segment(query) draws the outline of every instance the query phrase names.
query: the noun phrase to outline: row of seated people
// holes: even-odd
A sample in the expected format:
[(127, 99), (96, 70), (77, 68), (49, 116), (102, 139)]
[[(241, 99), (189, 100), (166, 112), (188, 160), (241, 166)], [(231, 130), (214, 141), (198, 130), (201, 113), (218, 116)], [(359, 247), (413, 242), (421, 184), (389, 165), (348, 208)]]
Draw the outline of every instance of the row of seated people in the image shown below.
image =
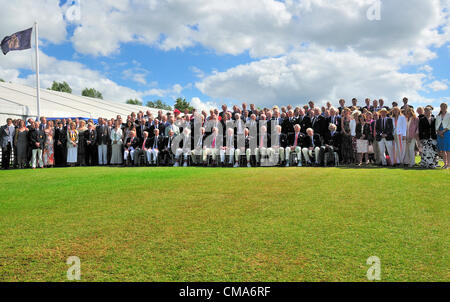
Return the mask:
[(256, 136), (251, 136), (249, 128), (245, 128), (242, 135), (236, 135), (234, 128), (227, 128), (225, 136), (219, 135), (219, 128), (213, 127), (210, 133), (206, 133), (205, 128), (201, 127), (197, 135), (191, 133), (190, 128), (185, 128), (181, 135), (175, 136), (173, 131), (169, 131), (167, 136), (160, 135), (158, 129), (154, 130), (153, 136), (149, 137), (149, 133), (145, 131), (142, 140), (133, 131), (124, 144), (124, 165), (138, 165), (143, 163), (147, 165), (202, 166), (227, 166), (240, 167), (245, 166), (249, 167), (262, 166), (325, 166), (330, 164), (339, 165), (340, 135), (335, 124), (330, 124), (325, 136), (321, 136), (315, 133), (313, 129), (309, 127), (304, 134), (300, 125), (296, 124), (293, 133), (284, 134), (280, 125), (276, 125), (274, 133), (268, 134), (266, 126), (262, 126)]

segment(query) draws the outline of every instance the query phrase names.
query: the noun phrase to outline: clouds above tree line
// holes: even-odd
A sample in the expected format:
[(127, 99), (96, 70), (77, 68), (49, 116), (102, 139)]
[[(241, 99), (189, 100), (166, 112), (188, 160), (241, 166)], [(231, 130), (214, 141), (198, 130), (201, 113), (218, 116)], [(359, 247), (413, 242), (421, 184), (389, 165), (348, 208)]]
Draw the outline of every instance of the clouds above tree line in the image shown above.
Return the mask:
[[(284, 104), (303, 104), (308, 98), (321, 102), (328, 100), (335, 102), (342, 97), (382, 97), (393, 100), (406, 95), (414, 102), (429, 102), (420, 93), (426, 90), (446, 91), (445, 79), (432, 79), (433, 69), (426, 63), (437, 57), (436, 50), (450, 42), (449, 0), (397, 0), (381, 1), (381, 21), (369, 21), (365, 15), (374, 0), (287, 0), (283, 2), (272, 0), (223, 1), (215, 0), (153, 0), (81, 1), (80, 19), (73, 22), (64, 18), (69, 3), (60, 8), (58, 0), (34, 1), (19, 0), (13, 1), (1, 0), (0, 23), (0, 34), (5, 35), (29, 26), (30, 21), (39, 16), (52, 16), (40, 19), (40, 35), (45, 43), (71, 43), (78, 53), (100, 58), (120, 53), (122, 45), (129, 43), (144, 44), (164, 51), (187, 48), (199, 45), (216, 53), (236, 55), (247, 52), (256, 61), (216, 72), (201, 71), (193, 67), (191, 71), (199, 76), (194, 86), (213, 100), (209, 105), (196, 98), (198, 106), (209, 106), (222, 100), (245, 100), (261, 105)], [(43, 54), (42, 64), (48, 64), (41, 75), (45, 87), (46, 81), (67, 80), (76, 91), (81, 91), (86, 84), (105, 92), (105, 98), (119, 101), (151, 95), (162, 97), (182, 93), (184, 87), (174, 82), (170, 88), (148, 87), (145, 70), (124, 72), (125, 76), (143, 85), (142, 92), (122, 86), (108, 79), (106, 75), (74, 61), (60, 60)], [(13, 55), (0, 59), (0, 78), (33, 84), (33, 77), (25, 74), (19, 69), (30, 69), (29, 56)], [(423, 70), (415, 73), (402, 72), (404, 66), (423, 66)]]

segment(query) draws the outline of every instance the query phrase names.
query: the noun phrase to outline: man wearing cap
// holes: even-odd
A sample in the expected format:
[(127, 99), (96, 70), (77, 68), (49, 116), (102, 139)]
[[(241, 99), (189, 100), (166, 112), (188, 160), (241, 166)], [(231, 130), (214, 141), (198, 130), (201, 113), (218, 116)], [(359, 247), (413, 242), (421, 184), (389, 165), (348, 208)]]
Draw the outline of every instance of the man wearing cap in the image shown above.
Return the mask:
[[(387, 164), (385, 151), (387, 150), (390, 157), (394, 156), (393, 155), (393, 144), (394, 138), (393, 131), (394, 127), (393, 126), (393, 122), (391, 118), (387, 117), (388, 112), (386, 108), (382, 108), (379, 112), (380, 116), (376, 123), (376, 140), (378, 144), (380, 152), (381, 161), (383, 166), (386, 166)], [(391, 160), (391, 165), (393, 165), (393, 157)]]

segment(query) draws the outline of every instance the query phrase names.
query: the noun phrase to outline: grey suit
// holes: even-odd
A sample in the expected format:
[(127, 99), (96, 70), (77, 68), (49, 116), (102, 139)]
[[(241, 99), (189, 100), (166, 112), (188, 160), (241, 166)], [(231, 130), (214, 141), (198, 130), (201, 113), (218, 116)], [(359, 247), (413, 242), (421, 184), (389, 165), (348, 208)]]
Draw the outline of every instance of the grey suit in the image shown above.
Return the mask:
[(9, 168), (11, 155), (11, 152), (13, 148), (14, 138), (15, 132), (15, 128), (13, 125), (10, 127), (7, 125), (5, 125), (0, 128), (0, 140), (2, 151), (2, 167), (5, 168)]

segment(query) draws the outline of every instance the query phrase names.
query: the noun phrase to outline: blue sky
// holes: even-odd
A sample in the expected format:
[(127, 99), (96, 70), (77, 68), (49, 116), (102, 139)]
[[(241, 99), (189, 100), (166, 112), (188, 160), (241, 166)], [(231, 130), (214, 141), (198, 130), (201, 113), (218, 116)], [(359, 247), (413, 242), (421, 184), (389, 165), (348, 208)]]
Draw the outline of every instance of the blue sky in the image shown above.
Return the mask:
[[(246, 102), (264, 106), (293, 104), (302, 105), (310, 99), (322, 104), (329, 100), (336, 104), (339, 98), (384, 98), (389, 102), (408, 96), (414, 105), (433, 104), (449, 100), (450, 41), (449, 0), (420, 0), (349, 0), (344, 2), (303, 0), (279, 1), (269, 0), (229, 1), (207, 0), (177, 1), (151, 0), (147, 1), (129, 0), (112, 1), (100, 0), (91, 1), (21, 0), (15, 5), (5, 0), (0, 0), (3, 9), (0, 13), (0, 35), (6, 35), (31, 25), (35, 19), (39, 19), (41, 44), (41, 83), (43, 87), (50, 85), (52, 80), (67, 81), (78, 94), (84, 87), (93, 87), (101, 91), (106, 99), (122, 103), (129, 98), (137, 98), (145, 102), (160, 99), (171, 105), (176, 97), (184, 97), (201, 109), (219, 105)], [(29, 51), (0, 58), (0, 78), (33, 86), (34, 79)], [(366, 11), (377, 1), (381, 4), (380, 21), (367, 20)], [(11, 18), (18, 6), (23, 7), (26, 15), (21, 18)], [(74, 18), (67, 14), (75, 6), (80, 14)]]

